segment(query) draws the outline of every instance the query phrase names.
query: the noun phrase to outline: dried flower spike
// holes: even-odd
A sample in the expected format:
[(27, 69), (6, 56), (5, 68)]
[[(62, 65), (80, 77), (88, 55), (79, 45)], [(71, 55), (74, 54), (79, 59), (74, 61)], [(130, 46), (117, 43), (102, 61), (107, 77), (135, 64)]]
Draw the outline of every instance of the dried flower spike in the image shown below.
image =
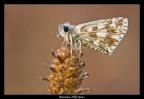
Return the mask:
[(49, 66), (50, 70), (50, 74), (47, 79), (43, 79), (49, 82), (49, 88), (51, 93), (54, 94), (81, 94), (82, 92), (89, 91), (89, 88), (81, 88), (82, 82), (84, 78), (88, 77), (88, 73), (86, 73), (82, 74), (82, 68), (85, 64), (84, 62), (80, 61), (79, 60), (75, 51), (73, 50), (71, 56), (70, 48), (69, 47), (63, 48), (57, 50), (56, 52), (52, 52), (52, 56), (53, 56), (52, 60), (52, 64)]

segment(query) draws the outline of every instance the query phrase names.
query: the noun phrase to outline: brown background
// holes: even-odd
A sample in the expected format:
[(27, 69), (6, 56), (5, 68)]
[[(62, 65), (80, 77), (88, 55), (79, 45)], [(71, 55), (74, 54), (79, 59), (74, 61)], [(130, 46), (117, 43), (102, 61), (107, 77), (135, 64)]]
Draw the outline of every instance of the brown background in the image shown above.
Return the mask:
[(102, 54), (91, 49), (83, 49), (86, 65), (83, 69), (84, 72), (89, 72), (90, 76), (86, 79), (84, 81), (82, 86), (88, 88), (92, 88), (97, 90), (84, 94), (139, 94), (140, 85), (139, 72), (139, 25), (139, 5), (5, 5), (5, 9), (4, 18), (5, 25), (4, 44), (5, 64), (4, 68), (5, 78), (4, 82), (5, 94), (48, 94), (48, 87), (47, 82), (40, 80), (38, 76), (47, 76), (49, 73), (47, 69), (45, 68), (45, 64), (51, 64), (51, 49), (57, 50), (61, 45), (64, 38), (58, 39), (53, 35), (58, 31), (58, 24), (65, 23), (63, 22), (68, 21), (72, 24), (80, 24), (80, 23), (92, 21), (100, 19), (104, 19), (122, 16), (123, 17), (127, 17), (129, 21), (129, 25), (127, 34), (114, 52), (112, 56), (105, 56)]

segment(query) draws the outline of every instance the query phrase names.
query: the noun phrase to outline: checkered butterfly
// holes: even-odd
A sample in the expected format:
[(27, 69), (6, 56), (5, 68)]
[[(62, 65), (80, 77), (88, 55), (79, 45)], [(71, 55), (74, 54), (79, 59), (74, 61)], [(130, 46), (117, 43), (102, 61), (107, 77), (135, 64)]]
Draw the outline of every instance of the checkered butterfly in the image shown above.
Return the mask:
[(79, 50), (81, 53), (82, 51), (82, 47), (86, 47), (91, 48), (102, 53), (106, 55), (111, 55), (117, 46), (123, 38), (125, 35), (127, 31), (128, 27), (128, 19), (123, 17), (116, 17), (118, 18), (104, 19), (98, 20), (86, 23), (84, 23), (74, 26), (76, 25), (70, 25), (70, 23), (68, 22), (63, 23), (65, 24), (60, 24), (59, 27), (59, 31), (57, 35), (58, 37), (59, 35), (62, 36), (64, 39), (64, 43), (63, 41), (62, 47), (65, 43), (66, 47), (68, 43), (69, 44), (71, 48), (71, 50), (72, 52), (72, 49)]

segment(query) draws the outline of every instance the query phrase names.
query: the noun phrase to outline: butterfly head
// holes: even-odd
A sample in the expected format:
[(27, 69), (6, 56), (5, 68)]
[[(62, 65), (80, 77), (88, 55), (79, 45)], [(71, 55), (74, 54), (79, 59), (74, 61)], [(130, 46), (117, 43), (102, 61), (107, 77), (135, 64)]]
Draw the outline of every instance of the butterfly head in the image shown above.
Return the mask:
[(70, 28), (70, 24), (68, 23), (64, 23), (63, 25), (62, 23), (62, 27), (64, 31), (64, 32), (68, 32)]
[(74, 27), (74, 25), (70, 25), (70, 23), (68, 22), (63, 23), (65, 24), (60, 24), (59, 27), (59, 34), (63, 37), (64, 37), (66, 33), (73, 33)]

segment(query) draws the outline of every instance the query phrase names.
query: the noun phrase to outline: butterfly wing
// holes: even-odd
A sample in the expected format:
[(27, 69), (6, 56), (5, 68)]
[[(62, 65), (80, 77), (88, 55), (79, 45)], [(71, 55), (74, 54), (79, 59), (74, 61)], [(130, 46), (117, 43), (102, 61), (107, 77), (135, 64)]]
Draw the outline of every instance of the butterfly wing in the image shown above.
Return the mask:
[(80, 24), (75, 27), (76, 32), (79, 34), (79, 37), (82, 43), (82, 45), (96, 50), (101, 52), (102, 53), (107, 55), (111, 55), (112, 53), (123, 38), (125, 35), (127, 31), (128, 27), (128, 19), (123, 17), (117, 17), (119, 18), (103, 19), (99, 20), (86, 23)]

